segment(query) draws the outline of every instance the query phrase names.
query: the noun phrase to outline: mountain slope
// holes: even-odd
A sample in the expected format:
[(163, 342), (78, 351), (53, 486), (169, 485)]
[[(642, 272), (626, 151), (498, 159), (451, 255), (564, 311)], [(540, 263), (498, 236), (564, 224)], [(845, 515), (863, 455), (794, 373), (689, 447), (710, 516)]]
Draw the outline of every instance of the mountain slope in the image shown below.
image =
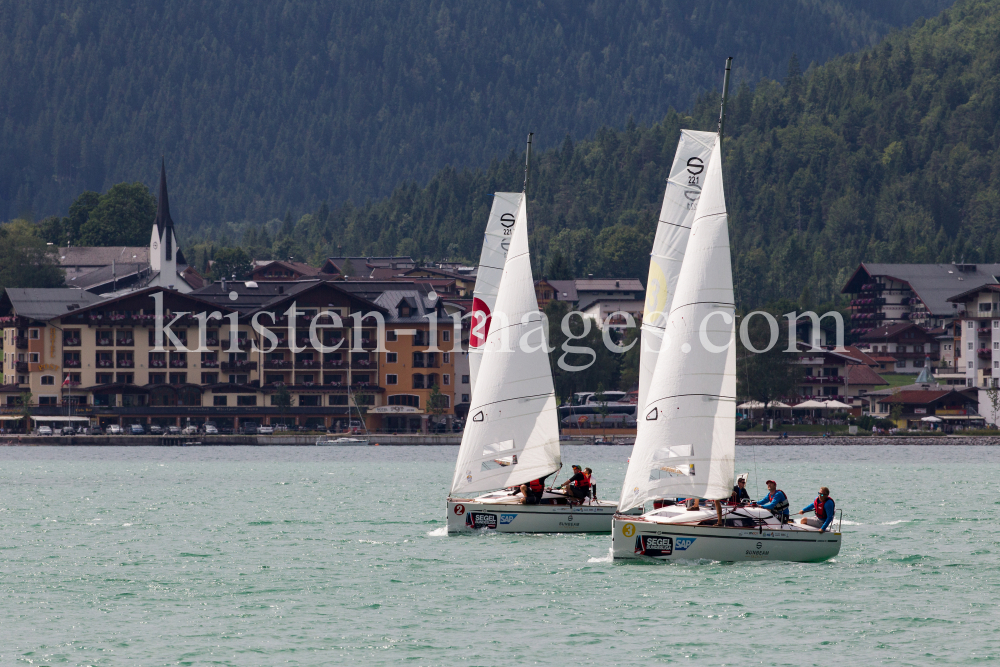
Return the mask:
[[(965, 0), (940, 16), (885, 38), (877, 47), (843, 57), (801, 75), (792, 69), (782, 84), (764, 80), (753, 89), (742, 85), (730, 101), (724, 149), (726, 188), (740, 301), (750, 307), (782, 298), (826, 299), (834, 296), (861, 259), (880, 262), (996, 261), (1000, 247), (1000, 0)], [(645, 278), (650, 247), (666, 176), (681, 128), (713, 130), (718, 114), (718, 94), (702, 98), (689, 117), (671, 112), (650, 128), (631, 124), (622, 131), (601, 129), (592, 140), (563, 144), (538, 156), (529, 201), (535, 271), (553, 277), (596, 275)], [(483, 169), (442, 169), (425, 187), (401, 186), (387, 199), (359, 207), (346, 206), (303, 217), (295, 227), (290, 222), (273, 247), (262, 247), (256, 232), (244, 238), (257, 255), (387, 254), (398, 252), (421, 257), (476, 257), (493, 190), (519, 189), (523, 178), (523, 154), (513, 153)]]
[(333, 203), (384, 196), (405, 180), (423, 182), (445, 165), (479, 166), (517, 146), (530, 127), (543, 147), (556, 145), (564, 136), (589, 137), (603, 124), (622, 128), (630, 115), (642, 124), (659, 120), (670, 106), (688, 108), (700, 91), (717, 88), (725, 55), (735, 55), (737, 80), (780, 76), (793, 51), (807, 64), (874, 43), (890, 29), (950, 5), (950, 0), (914, 0), (904, 3), (872, 3), (859, 0), (777, 0), (770, 2), (576, 2), (572, 1), (485, 3), (468, 0), (374, 0), (364, 3), (249, 0), (238, 5), (187, 0), (154, 3), (0, 0), (0, 155), (0, 220), (32, 210), (36, 217), (62, 212), (83, 189), (103, 191), (116, 182), (155, 181), (158, 157), (165, 153), (180, 226), (196, 228), (228, 220), (262, 221), (291, 210), (302, 212), (326, 199)]

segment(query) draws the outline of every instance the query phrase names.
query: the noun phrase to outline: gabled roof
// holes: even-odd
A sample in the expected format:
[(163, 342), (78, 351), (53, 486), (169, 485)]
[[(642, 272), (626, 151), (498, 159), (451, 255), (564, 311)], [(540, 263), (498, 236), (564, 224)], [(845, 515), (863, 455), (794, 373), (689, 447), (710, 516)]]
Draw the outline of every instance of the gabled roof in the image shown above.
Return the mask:
[(880, 364), (876, 359), (862, 351), (855, 346), (848, 346), (844, 348), (844, 354), (853, 358), (868, 366), (875, 366)]
[(845, 293), (855, 293), (860, 292), (861, 285), (872, 282), (875, 277), (885, 277), (909, 284), (918, 298), (925, 304), (932, 315), (939, 316), (949, 316), (954, 312), (948, 297), (959, 293), (970, 285), (981, 285), (997, 282), (997, 277), (1000, 273), (1000, 264), (887, 264), (862, 262), (840, 292)]
[[(429, 321), (426, 315), (435, 311), (436, 306), (441, 303), (440, 299), (431, 299), (424, 293), (416, 289), (409, 290), (391, 290), (383, 292), (374, 301), (387, 311), (386, 322), (398, 323), (405, 322), (421, 323), (425, 324)], [(400, 316), (399, 307), (404, 304), (416, 309), (408, 316)], [(441, 321), (451, 320), (447, 315), (441, 314), (437, 319)]]
[(149, 246), (136, 247), (126, 246), (116, 246), (114, 247), (76, 247), (58, 248), (57, 253), (60, 265), (64, 267), (81, 266), (100, 267), (109, 266), (113, 263), (149, 263)]
[(557, 291), (556, 300), (563, 301), (575, 302), (579, 300), (576, 284), (577, 280), (549, 280), (547, 282)]
[(578, 279), (574, 281), (578, 293), (584, 291), (644, 291), (644, 287), (640, 281), (636, 279)]
[(0, 312), (11, 310), (19, 316), (34, 320), (45, 321), (71, 313), (93, 304), (106, 302), (102, 297), (80, 289), (68, 288), (7, 288), (0, 298)]
[(118, 263), (106, 266), (72, 277), (68, 277), (66, 283), (75, 287), (90, 290), (99, 286), (118, 281), (122, 281), (122, 285), (127, 284), (128, 280), (135, 280), (149, 274), (151, 270), (149, 264), (131, 263)]
[(1000, 292), (1000, 284), (990, 283), (975, 287), (950, 297), (948, 297), (947, 301), (955, 303), (964, 303), (970, 301), (976, 296), (983, 291), (996, 292)]
[(264, 260), (256, 262), (252, 272), (255, 273), (277, 265), (303, 276), (314, 276), (320, 273), (321, 270), (306, 263), (280, 260)]
[(881, 376), (864, 363), (846, 365), (847, 381), (849, 385), (860, 386), (876, 386), (889, 384)]
[(885, 403), (922, 404), (923, 405), (933, 403), (952, 395), (959, 398), (964, 402), (971, 403), (976, 402), (971, 398), (955, 390), (906, 390), (897, 392), (879, 400), (878, 402)]

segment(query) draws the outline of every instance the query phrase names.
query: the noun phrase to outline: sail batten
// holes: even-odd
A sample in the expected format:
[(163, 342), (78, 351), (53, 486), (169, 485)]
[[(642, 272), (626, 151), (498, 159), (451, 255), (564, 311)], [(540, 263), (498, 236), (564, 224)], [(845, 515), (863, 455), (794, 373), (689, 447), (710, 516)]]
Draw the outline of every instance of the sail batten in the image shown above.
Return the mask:
[(662, 344), (666, 320), (669, 315), (697, 204), (703, 190), (705, 174), (718, 136), (714, 133), (682, 130), (667, 182), (651, 255), (641, 333), (640, 367), (638, 403), (640, 413), (646, 401), (648, 388)]
[(528, 250), (527, 217), (524, 199), (519, 204), (506, 261), (496, 296), (494, 316), (504, 324), (490, 329), (483, 346), (478, 381), (473, 389), (471, 404), (452, 483), (451, 494), (472, 493), (517, 485), (549, 474), (560, 468), (558, 421), (554, 387), (546, 349), (543, 345), (531, 347), (518, 344), (528, 336), (538, 336), (543, 341), (545, 321), (538, 310)]
[(735, 311), (730, 248), (719, 147), (717, 143), (712, 149), (670, 311), (663, 329), (663, 346), (650, 377), (644, 403), (639, 410), (637, 435), (618, 508), (623, 512), (657, 498), (683, 497), (726, 498), (731, 492), (735, 467), (735, 417), (736, 395), (735, 360)]
[(517, 214), (523, 197), (523, 193), (505, 193), (499, 192), (494, 194), (494, 199), (487, 223), (473, 296), (472, 318), (469, 347), (470, 386), (474, 390), (480, 367), (485, 344), (510, 243)]

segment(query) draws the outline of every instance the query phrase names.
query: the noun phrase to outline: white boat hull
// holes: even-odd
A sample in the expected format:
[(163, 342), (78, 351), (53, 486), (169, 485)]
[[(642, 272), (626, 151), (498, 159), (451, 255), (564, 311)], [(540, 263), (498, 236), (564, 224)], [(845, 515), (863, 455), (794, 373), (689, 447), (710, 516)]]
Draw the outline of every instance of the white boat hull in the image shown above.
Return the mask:
[(644, 515), (639, 517), (617, 515), (613, 520), (613, 559), (651, 559), (667, 561), (707, 559), (717, 561), (772, 561), (821, 562), (834, 557), (840, 552), (842, 534), (830, 531), (824, 532), (798, 524), (781, 524), (775, 521), (773, 525), (721, 527), (660, 522), (655, 516)]
[(616, 503), (606, 502), (578, 505), (521, 505), (516, 498), (503, 493), (490, 495), (472, 499), (447, 499), (447, 522), (449, 534), (486, 530), (508, 533), (609, 533), (612, 528), (612, 519), (616, 512)]

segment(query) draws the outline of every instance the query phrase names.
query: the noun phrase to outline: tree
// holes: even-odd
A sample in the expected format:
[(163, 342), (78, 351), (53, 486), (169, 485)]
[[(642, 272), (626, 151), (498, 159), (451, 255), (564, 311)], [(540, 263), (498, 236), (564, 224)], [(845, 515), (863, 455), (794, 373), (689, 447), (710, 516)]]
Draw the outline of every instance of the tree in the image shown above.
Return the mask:
[(1000, 389), (994, 384), (986, 391), (989, 402), (992, 418), (992, 422), (995, 428), (997, 425), (997, 418), (1000, 413)]
[(25, 220), (16, 220), (10, 223), (0, 225), (0, 288), (13, 287), (61, 287), (65, 285), (64, 271), (58, 264), (55, 247), (49, 246), (37, 236), (35, 226)]
[(248, 278), (252, 270), (252, 260), (242, 247), (225, 248), (215, 251), (210, 273), (211, 280), (228, 280), (232, 279), (241, 280)]
[(569, 280), (574, 278), (572, 267), (564, 254), (560, 250), (555, 250), (550, 256), (547, 263), (545, 273), (545, 277), (552, 280)]
[(446, 398), (441, 392), (439, 387), (436, 383), (432, 385), (428, 399), (428, 411), (436, 417), (439, 417), (445, 413), (447, 409), (446, 404)]
[(288, 410), (293, 406), (293, 398), (286, 386), (282, 384), (273, 396), (272, 405), (278, 408), (283, 423), (285, 423)]
[(32, 404), (33, 396), (30, 391), (22, 391), (17, 399), (21, 415), (24, 420), (25, 428), (25, 433), (29, 433), (31, 429), (30, 423), (30, 419), (32, 415)]
[[(777, 341), (771, 348), (759, 353), (745, 347), (739, 335), (737, 337), (737, 362), (736, 367), (738, 396), (761, 404), (765, 412), (772, 402), (780, 398), (794, 396), (797, 383), (802, 374), (802, 367), (797, 364), (796, 354), (785, 352), (788, 346), (787, 330), (780, 327)], [(750, 345), (756, 350), (765, 350), (770, 343), (772, 332), (768, 322), (763, 316), (755, 316), (748, 322), (747, 332)]]
[(139, 182), (115, 184), (106, 194), (101, 196), (99, 202), (81, 228), (79, 245), (96, 246), (148, 246), (152, 226), (156, 213), (156, 200), (145, 185)]

